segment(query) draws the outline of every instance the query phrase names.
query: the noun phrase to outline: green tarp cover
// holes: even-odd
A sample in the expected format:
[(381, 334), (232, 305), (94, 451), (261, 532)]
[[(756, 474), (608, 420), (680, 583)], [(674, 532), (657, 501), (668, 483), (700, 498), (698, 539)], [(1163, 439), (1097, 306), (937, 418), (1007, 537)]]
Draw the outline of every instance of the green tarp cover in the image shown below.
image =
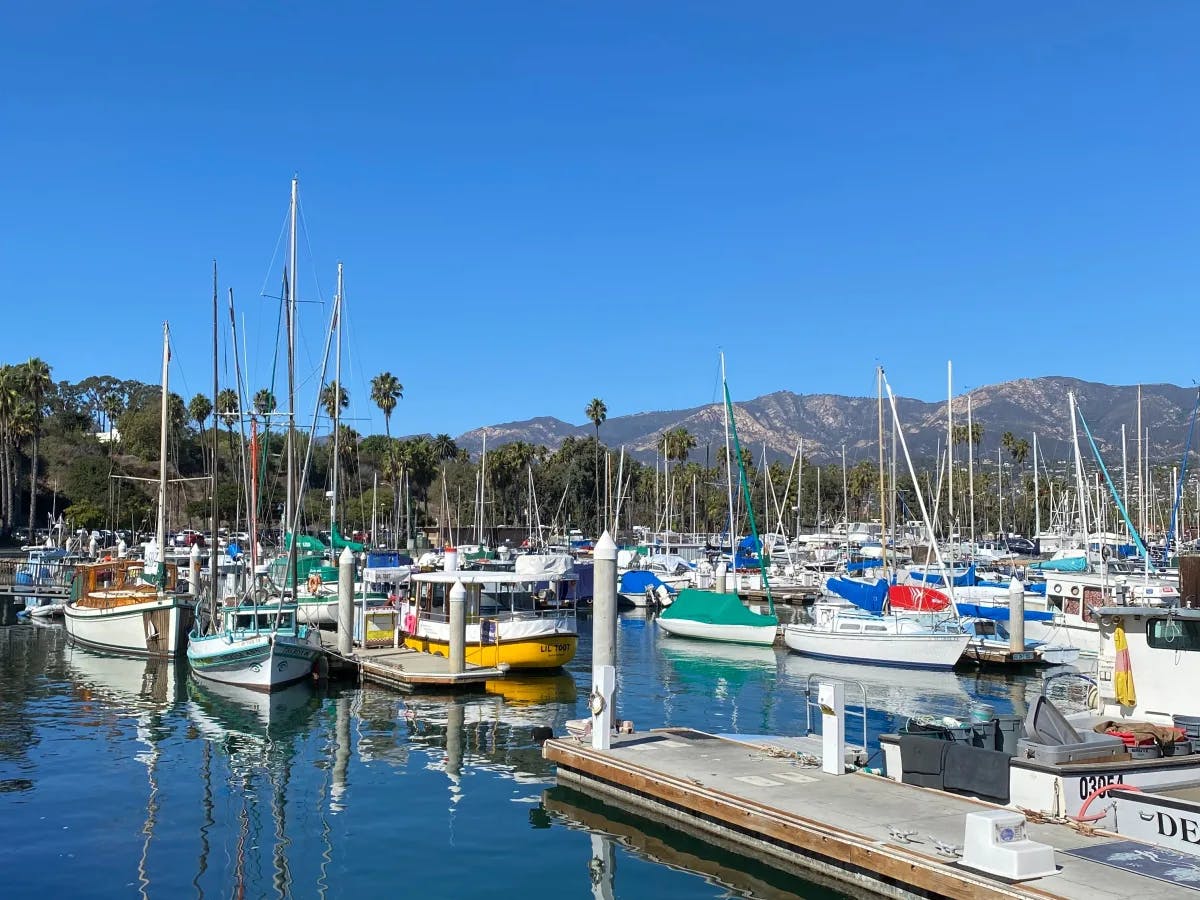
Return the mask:
[(695, 589), (685, 589), (679, 593), (673, 602), (660, 614), (660, 618), (697, 621), (711, 624), (761, 626), (778, 625), (778, 617), (756, 614), (748, 609), (736, 594), (723, 594)]

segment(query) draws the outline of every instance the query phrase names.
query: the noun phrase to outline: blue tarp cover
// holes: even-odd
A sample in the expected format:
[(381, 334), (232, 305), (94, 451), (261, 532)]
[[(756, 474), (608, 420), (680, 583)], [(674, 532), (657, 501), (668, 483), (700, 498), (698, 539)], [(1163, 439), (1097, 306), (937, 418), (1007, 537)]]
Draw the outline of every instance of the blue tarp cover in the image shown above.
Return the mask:
[[(1007, 606), (992, 606), (958, 602), (957, 606), (960, 616), (978, 618), (982, 618), (1005, 622), (1009, 620), (1009, 610)], [(1025, 621), (1053, 621), (1054, 614), (1048, 611), (1025, 610)]]
[[(945, 580), (940, 572), (922, 572), (918, 570), (909, 570), (909, 576), (910, 580), (922, 582), (932, 585), (945, 585)], [(974, 565), (970, 565), (963, 573), (954, 576), (953, 581), (954, 586), (971, 586), (975, 584), (976, 573)]]
[[(642, 594), (648, 586), (655, 590), (664, 583), (652, 572), (644, 570), (631, 570), (626, 572), (620, 578), (619, 593)], [(669, 591), (672, 589), (667, 585)]]

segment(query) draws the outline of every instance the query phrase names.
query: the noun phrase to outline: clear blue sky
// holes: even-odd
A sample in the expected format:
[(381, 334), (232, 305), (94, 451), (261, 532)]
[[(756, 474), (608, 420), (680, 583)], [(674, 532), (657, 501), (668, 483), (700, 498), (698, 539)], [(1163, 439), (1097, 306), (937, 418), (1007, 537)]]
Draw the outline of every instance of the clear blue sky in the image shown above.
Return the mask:
[[(174, 388), (186, 396), (208, 390), (210, 259), (219, 259), (222, 296), (232, 286), (247, 326), (252, 387), (268, 381), (277, 310), (260, 292), (278, 293), (289, 179), (298, 172), (310, 245), (302, 251), (301, 300), (332, 297), (336, 260), (347, 265), (347, 384), (360, 431), (382, 430), (382, 419), (366, 399), (368, 378), (387, 368), (405, 385), (393, 433), (448, 432), (545, 414), (581, 424), (588, 400), (603, 397), (611, 416), (707, 403), (717, 398), (717, 349), (725, 349), (735, 399), (781, 389), (871, 395), (879, 362), (898, 393), (933, 400), (945, 395), (946, 359), (954, 359), (956, 389), (1047, 373), (1118, 383), (1193, 382), (1200, 268), (1200, 180), (1197, 175), (1200, 6), (1177, 1), (1134, 7), (1124, 3), (618, 3), (132, 3), (13, 5), (2, 29), (0, 258), (6, 290), (4, 362), (42, 355), (60, 379), (105, 373), (157, 382), (159, 322), (168, 317), (175, 333)], [(305, 372), (318, 352), (329, 307), (302, 307)]]

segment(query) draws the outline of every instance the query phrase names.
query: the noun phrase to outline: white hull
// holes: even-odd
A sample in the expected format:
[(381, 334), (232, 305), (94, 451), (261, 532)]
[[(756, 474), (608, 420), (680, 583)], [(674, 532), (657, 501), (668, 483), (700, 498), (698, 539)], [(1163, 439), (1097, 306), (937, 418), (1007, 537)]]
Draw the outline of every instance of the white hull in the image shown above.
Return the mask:
[(658, 618), (657, 625), (665, 632), (675, 636), (706, 640), (769, 646), (774, 645), (779, 628), (775, 625), (762, 626), (746, 625), (729, 625), (715, 624), (686, 619), (668, 619)]
[(262, 692), (271, 692), (308, 678), (320, 651), (318, 636), (304, 628), (299, 636), (288, 633), (255, 634), (242, 638), (230, 638), (225, 633), (193, 639), (188, 649), (188, 657), (193, 673), (199, 677), (216, 682)]
[(809, 656), (845, 661), (863, 662), (878, 665), (911, 668), (951, 668), (958, 662), (970, 638), (965, 634), (944, 633), (926, 634), (906, 634), (884, 633), (875, 634), (853, 633), (847, 634), (794, 623), (784, 627), (784, 642), (788, 648)]
[(72, 603), (66, 605), (64, 615), (68, 638), (73, 642), (98, 649), (142, 655), (173, 656), (183, 652), (194, 614), (191, 598), (166, 596), (148, 602), (104, 609), (82, 607)]
[(309, 598), (301, 597), (297, 603), (297, 618), (300, 623), (319, 627), (323, 625), (336, 625), (338, 621), (338, 601), (335, 597)]
[(65, 603), (52, 602), (34, 606), (27, 606), (27, 612), (32, 618), (46, 619), (62, 617), (65, 611)]

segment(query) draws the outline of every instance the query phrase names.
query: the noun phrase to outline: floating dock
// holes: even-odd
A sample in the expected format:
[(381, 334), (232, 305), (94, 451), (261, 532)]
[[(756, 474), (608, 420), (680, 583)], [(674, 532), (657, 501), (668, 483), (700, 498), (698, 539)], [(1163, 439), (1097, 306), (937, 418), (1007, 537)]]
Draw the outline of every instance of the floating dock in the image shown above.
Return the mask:
[(370, 682), (403, 691), (431, 689), (483, 690), (487, 681), (502, 678), (507, 674), (502, 669), (467, 665), (462, 673), (451, 673), (449, 658), (404, 647), (359, 648), (349, 657), (341, 655), (336, 649), (337, 632), (322, 631), (322, 640), (331, 675), (349, 674), (363, 682)]
[[(610, 750), (597, 750), (573, 738), (550, 739), (544, 745), (544, 758), (556, 764), (558, 782), (720, 844), (732, 845), (783, 870), (828, 883), (834, 881), (854, 892), (891, 897), (1018, 898), (1106, 900), (1147, 895), (1157, 898), (1196, 898), (1196, 890), (1186, 886), (1190, 856), (1162, 867), (1158, 876), (1142, 874), (1128, 858), (1171, 854), (1147, 845), (1134, 845), (1131, 852), (1121, 852), (1130, 842), (1112, 834), (1030, 819), (1026, 826), (1029, 839), (1053, 846), (1057, 873), (1017, 883), (964, 867), (958, 860), (968, 813), (1002, 808), (992, 804), (908, 785), (866, 773), (832, 776), (794, 752), (679, 728), (614, 736)], [(1106, 847), (1113, 847), (1107, 864), (1086, 856), (1105, 856)], [(1200, 877), (1200, 859), (1191, 870)]]

